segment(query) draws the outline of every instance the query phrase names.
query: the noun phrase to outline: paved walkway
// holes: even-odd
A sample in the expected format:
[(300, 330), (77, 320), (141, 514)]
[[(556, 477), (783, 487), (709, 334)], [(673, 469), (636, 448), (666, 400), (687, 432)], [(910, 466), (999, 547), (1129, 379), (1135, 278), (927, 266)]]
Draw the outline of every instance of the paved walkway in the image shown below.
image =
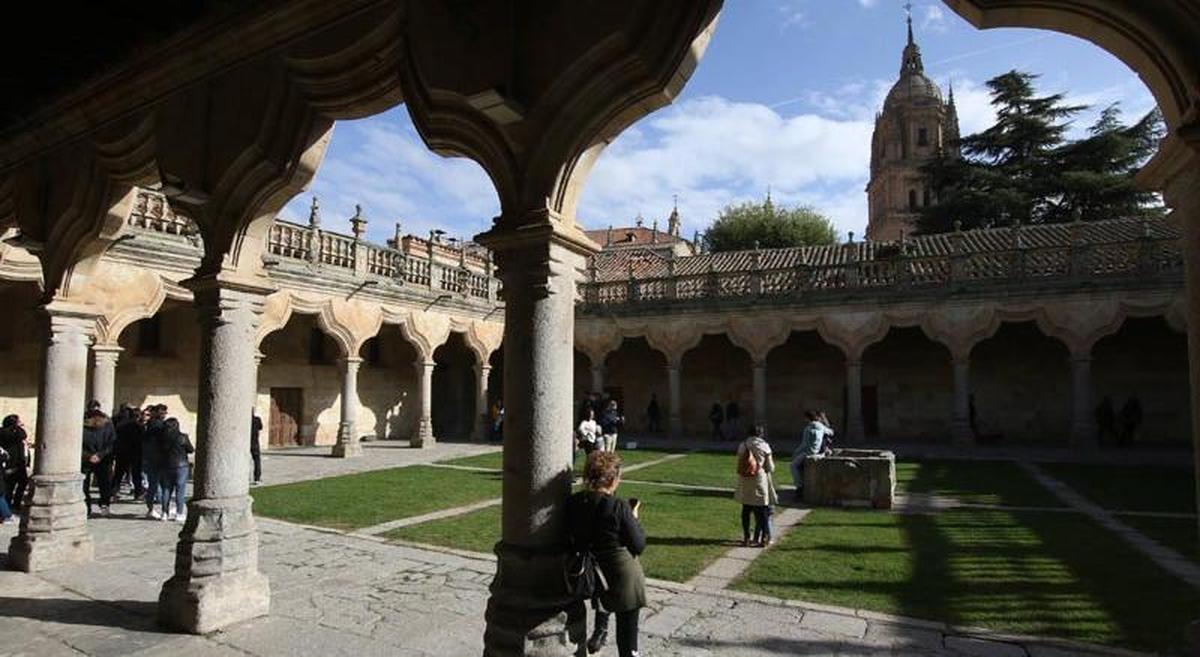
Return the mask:
[[(171, 573), (179, 524), (141, 520), (142, 505), (124, 502), (114, 505), (114, 516), (90, 522), (97, 547), (95, 562), (32, 575), (0, 570), (0, 656), (129, 655), (140, 657), (258, 657), (304, 655), (320, 656), (473, 657), (481, 654), (487, 588), (495, 571), (494, 558), (387, 542), (375, 537), (318, 530), (260, 518), (260, 568), (271, 578), (272, 614), (204, 637), (167, 634), (154, 625), (158, 589)], [(687, 585), (652, 581), (643, 622), (643, 655), (658, 657), (779, 657), (783, 655), (910, 655), (914, 656), (1009, 655), (1060, 657), (1068, 655), (1128, 655), (1132, 653), (973, 630), (952, 629), (945, 625), (729, 591), (706, 591)], [(488, 449), (472, 445), (441, 445), (429, 450), (408, 450), (385, 444), (370, 444), (364, 459), (344, 460), (324, 458), (325, 448), (270, 453), (265, 465), (270, 483), (451, 458)], [(16, 526), (0, 526), (0, 550), (5, 550)], [(611, 657), (616, 653), (611, 645), (601, 654)]]
[[(688, 584), (702, 590), (723, 590), (747, 569), (766, 550), (773, 549), (773, 545), (767, 548), (749, 547), (735, 547), (727, 552), (694, 577)], [(773, 519), (773, 542), (778, 543), (792, 528), (806, 517), (811, 510), (786, 507), (778, 507), (779, 511)]]

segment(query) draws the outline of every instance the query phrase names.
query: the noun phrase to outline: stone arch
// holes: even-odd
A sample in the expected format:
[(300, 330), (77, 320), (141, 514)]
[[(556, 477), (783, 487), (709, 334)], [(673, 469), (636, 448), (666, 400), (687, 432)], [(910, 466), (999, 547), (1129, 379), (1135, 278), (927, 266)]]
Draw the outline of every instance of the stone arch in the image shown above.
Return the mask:
[(1043, 332), (1035, 318), (1023, 313), (1006, 315), (994, 334), (976, 344), (971, 351), (970, 391), (974, 401), (975, 429), (980, 443), (1035, 444), (1065, 445), (1070, 434), (1072, 405), (1069, 346), (1061, 340)]
[(719, 402), (725, 408), (731, 402), (736, 404), (739, 414), (738, 421), (722, 425), (722, 432), (728, 440), (741, 436), (750, 420), (753, 406), (752, 356), (744, 349), (734, 344), (724, 332), (706, 334), (683, 354), (680, 364), (682, 403), (681, 412), (685, 434), (706, 440), (715, 437), (709, 414), (712, 404)]
[(864, 349), (862, 357), (862, 400), (864, 432), (866, 437), (888, 443), (897, 441), (935, 443), (948, 441), (953, 398), (951, 354), (943, 344), (929, 337), (918, 326), (895, 324), (882, 338)]
[(136, 406), (163, 403), (188, 432), (195, 430), (199, 404), (197, 379), (193, 376), (173, 376), (172, 373), (195, 373), (199, 368), (199, 332), (190, 297), (167, 296), (150, 312), (128, 316), (118, 330), (111, 326), (101, 345), (120, 348), (120, 355), (117, 360), (114, 390), (115, 405), (126, 403)]
[(766, 370), (767, 424), (774, 439), (796, 439), (804, 423), (803, 410), (824, 410), (834, 423), (839, 433), (845, 426), (845, 356), (841, 348), (825, 341), (815, 329), (800, 327), (790, 332), (783, 342), (769, 351), (765, 360)]
[[(1130, 399), (1136, 397), (1144, 412), (1143, 423), (1133, 437), (1132, 445), (1189, 445), (1191, 417), (1186, 354), (1188, 349), (1186, 337), (1173, 329), (1163, 315), (1130, 316), (1125, 319), (1117, 330), (1099, 339), (1092, 349), (1093, 403), (1097, 409), (1107, 396), (1117, 414)], [(1097, 432), (1101, 446), (1115, 446), (1117, 436), (1111, 431)]]
[(604, 383), (605, 391), (619, 399), (626, 418), (627, 431), (639, 433), (649, 431), (649, 419), (646, 412), (652, 395), (657, 400), (661, 414), (659, 423), (665, 428), (668, 413), (669, 393), (668, 389), (667, 358), (662, 352), (655, 348), (642, 336), (629, 336), (623, 338), (616, 349), (609, 351), (601, 362), (605, 375)]
[(475, 428), (476, 407), (475, 382), (475, 371), (478, 356), (468, 343), (464, 332), (451, 331), (448, 337), (433, 352), (434, 366), (432, 384), (432, 427), (437, 440), (463, 441), (468, 439)]

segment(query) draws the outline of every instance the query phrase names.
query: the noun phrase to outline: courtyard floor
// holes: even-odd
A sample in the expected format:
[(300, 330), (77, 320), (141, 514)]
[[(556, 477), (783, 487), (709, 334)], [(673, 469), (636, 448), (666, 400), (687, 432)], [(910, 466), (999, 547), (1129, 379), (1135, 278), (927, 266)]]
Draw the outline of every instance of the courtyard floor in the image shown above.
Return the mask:
[[(158, 588), (170, 575), (178, 524), (141, 520), (141, 505), (116, 503), (113, 517), (93, 520), (96, 562), (32, 575), (0, 571), (0, 655), (404, 655), (479, 656), (487, 591), (496, 564), (488, 553), (498, 525), (497, 456), (479, 455), (495, 448), (443, 444), (429, 450), (410, 450), (391, 443), (367, 444), (364, 459), (325, 459), (328, 447), (269, 452), (264, 461), (267, 482), (293, 484), (253, 489), (257, 512), (293, 521), (260, 518), (260, 567), (272, 580), (272, 614), (205, 637), (171, 635), (154, 627)], [(1016, 550), (1046, 550), (1046, 535), (1031, 532), (1030, 525), (1074, 539), (1077, 553), (1119, 551), (1111, 557), (1138, 560), (1138, 573), (1163, 566), (1050, 488), (995, 485), (994, 497), (975, 495), (987, 475), (940, 467), (899, 469), (910, 514), (781, 508), (776, 520), (790, 530), (778, 545), (765, 551), (734, 547), (728, 540), (735, 534), (724, 474), (688, 481), (711, 468), (708, 455), (643, 451), (630, 461), (626, 494), (646, 498), (647, 528), (655, 535), (650, 510), (685, 505), (705, 521), (704, 534), (659, 517), (659, 536), (675, 538), (650, 547), (664, 558), (647, 560), (646, 569), (655, 576), (643, 622), (643, 654), (683, 656), (850, 655), (1053, 655), (1130, 654), (1120, 650), (907, 619), (909, 615), (939, 616), (913, 606), (878, 604), (869, 594), (889, 599), (889, 585), (913, 599), (956, 608), (955, 624), (972, 626), (990, 615), (973, 608), (992, 597), (992, 612), (1064, 601), (1088, 617), (1087, 582), (1104, 578), (1053, 562), (1056, 554), (987, 562), (973, 533), (999, 532)], [(1003, 599), (984, 587), (979, 600), (956, 599), (941, 582), (947, 572), (880, 573), (867, 553), (846, 554), (832, 548), (840, 532), (868, 547), (904, 549), (912, 525), (966, 543), (949, 545), (943, 562), (925, 558), (924, 566), (964, 567), (984, 585), (991, 579), (1042, 570), (1058, 579), (1035, 600)], [(1042, 467), (1018, 476), (1055, 476), (1078, 487), (1079, 495), (1143, 539), (1158, 531), (1157, 547), (1174, 544), (1161, 558), (1194, 548), (1194, 522), (1187, 509), (1165, 509), (1139, 493), (1101, 499), (1113, 487), (1093, 485), (1120, 476), (1120, 471)], [(1187, 608), (1178, 610), (1141, 603), (1149, 611), (1187, 619), (1198, 615), (1194, 586), (1175, 583), (1192, 596)], [(456, 496), (429, 503), (427, 491), (460, 479), (468, 482)], [(364, 476), (371, 490), (400, 489), (393, 500), (361, 494)], [(842, 587), (812, 579), (817, 571), (835, 573)], [(1198, 568), (1192, 558), (1182, 558), (1176, 580)], [(0, 549), (5, 549), (16, 526), (0, 526)], [(366, 471), (370, 474), (316, 482), (309, 480)], [(829, 596), (842, 588), (858, 597)], [(330, 506), (344, 510), (334, 518), (324, 511)], [(1174, 607), (1175, 598), (1154, 597)], [(1130, 643), (1124, 633), (1113, 642)]]

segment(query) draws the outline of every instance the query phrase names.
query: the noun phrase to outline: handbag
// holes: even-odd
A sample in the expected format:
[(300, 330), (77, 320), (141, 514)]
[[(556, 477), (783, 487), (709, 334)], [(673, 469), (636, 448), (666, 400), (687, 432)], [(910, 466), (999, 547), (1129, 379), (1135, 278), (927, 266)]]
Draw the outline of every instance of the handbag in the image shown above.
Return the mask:
[(602, 573), (598, 567), (596, 558), (591, 549), (591, 545), (596, 523), (594, 518), (589, 525), (593, 535), (589, 535), (586, 543), (581, 545), (572, 541), (565, 563), (564, 572), (565, 587), (569, 595), (576, 600), (586, 600), (598, 597), (608, 589)]

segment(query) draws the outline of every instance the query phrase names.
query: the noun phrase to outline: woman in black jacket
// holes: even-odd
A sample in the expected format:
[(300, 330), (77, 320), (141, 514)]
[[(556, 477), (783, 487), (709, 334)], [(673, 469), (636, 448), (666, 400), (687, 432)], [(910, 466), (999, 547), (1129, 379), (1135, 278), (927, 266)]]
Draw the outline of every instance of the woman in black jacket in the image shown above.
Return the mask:
[(7, 495), (7, 502), (14, 512), (18, 510), (23, 500), (28, 478), (27, 447), (27, 434), (18, 415), (9, 415), (4, 418), (0, 427), (0, 449), (4, 449), (8, 454), (8, 462), (5, 469), (6, 488), (0, 490), (0, 495)]
[[(178, 420), (172, 417), (165, 420), (164, 429), (160, 436), (160, 452), (159, 493), (162, 509), (161, 519), (182, 522), (186, 519), (186, 509), (185, 504), (187, 483), (190, 469), (188, 455), (193, 452), (194, 448), (187, 434), (180, 432)], [(174, 507), (170, 505), (174, 496)]]
[(590, 548), (609, 587), (599, 596), (593, 633), (587, 644), (588, 653), (597, 653), (606, 642), (609, 612), (616, 613), (617, 644), (620, 657), (638, 657), (638, 624), (639, 610), (646, 605), (645, 579), (638, 557), (646, 547), (645, 534), (638, 520), (638, 505), (636, 499), (631, 503), (614, 495), (620, 483), (620, 458), (615, 452), (595, 451), (588, 456), (584, 474), (586, 489), (572, 495), (566, 505), (570, 541), (578, 549)]

